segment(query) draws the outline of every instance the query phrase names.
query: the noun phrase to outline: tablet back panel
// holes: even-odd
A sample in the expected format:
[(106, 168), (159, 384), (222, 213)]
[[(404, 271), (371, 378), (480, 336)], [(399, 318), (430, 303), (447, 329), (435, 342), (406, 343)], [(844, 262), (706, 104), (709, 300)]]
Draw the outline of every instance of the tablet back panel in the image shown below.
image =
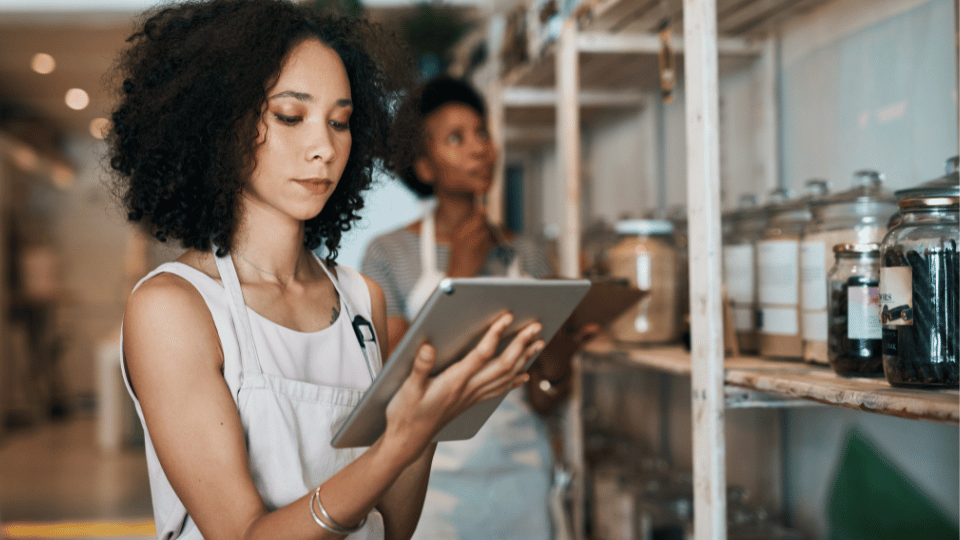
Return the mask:
[[(372, 385), (338, 431), (332, 442), (335, 447), (369, 446), (382, 434), (386, 426), (385, 410), (388, 402), (410, 373), (416, 353), (422, 343), (430, 342), (438, 352), (434, 373), (438, 373), (472, 349), (495, 318), (506, 311), (513, 313), (514, 320), (501, 341), (498, 352), (507, 346), (514, 335), (525, 325), (536, 320), (542, 324), (541, 338), (549, 342), (591, 287), (589, 280), (544, 280), (501, 278), (448, 278), (443, 280), (424, 306)], [(440, 441), (468, 439), (475, 434), (504, 398), (500, 396), (480, 403), (463, 413), (442, 429), (433, 440)]]

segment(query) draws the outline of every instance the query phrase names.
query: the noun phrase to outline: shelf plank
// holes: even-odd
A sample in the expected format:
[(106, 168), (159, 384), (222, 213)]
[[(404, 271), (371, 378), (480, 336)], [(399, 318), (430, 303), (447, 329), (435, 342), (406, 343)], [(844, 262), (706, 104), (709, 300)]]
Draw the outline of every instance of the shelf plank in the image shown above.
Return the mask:
[[(591, 8), (582, 11), (581, 23), (584, 31), (596, 31), (617, 32), (628, 31), (655, 32), (662, 21), (667, 20), (675, 30), (682, 27), (682, 0), (595, 0)], [(810, 12), (833, 0), (717, 0), (717, 25), (720, 36), (741, 36), (754, 37), (773, 30), (787, 20)]]
[[(728, 386), (757, 391), (789, 399), (799, 399), (890, 416), (954, 424), (960, 423), (960, 392), (956, 389), (919, 389), (892, 387), (883, 377), (873, 378), (843, 377), (835, 374), (830, 368), (799, 362), (773, 360), (757, 357), (726, 358), (725, 365), (725, 381)], [(587, 345), (584, 351), (594, 361), (609, 361), (624, 365), (645, 368), (680, 376), (689, 376), (691, 372), (690, 354), (680, 346), (651, 347), (621, 346), (607, 337), (598, 337)]]

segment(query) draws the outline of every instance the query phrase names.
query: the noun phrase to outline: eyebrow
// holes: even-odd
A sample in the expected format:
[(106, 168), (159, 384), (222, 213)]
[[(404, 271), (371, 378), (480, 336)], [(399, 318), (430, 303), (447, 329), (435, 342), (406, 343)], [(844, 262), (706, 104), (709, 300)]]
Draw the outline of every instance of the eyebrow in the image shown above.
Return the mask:
[[(311, 103), (315, 101), (314, 96), (308, 93), (293, 91), (285, 91), (274, 95), (269, 98), (270, 100), (278, 98), (292, 98), (297, 100)], [(339, 107), (352, 107), (353, 105), (352, 100), (343, 98), (336, 101), (336, 105)]]

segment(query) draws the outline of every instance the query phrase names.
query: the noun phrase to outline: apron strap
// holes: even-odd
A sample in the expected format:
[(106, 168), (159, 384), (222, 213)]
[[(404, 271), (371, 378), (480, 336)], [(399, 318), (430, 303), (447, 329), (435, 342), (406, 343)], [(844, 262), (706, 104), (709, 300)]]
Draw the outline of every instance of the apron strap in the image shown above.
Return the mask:
[(253, 333), (236, 270), (231, 254), (227, 253), (224, 257), (214, 257), (228, 297), (228, 302), (240, 347), (240, 356), (243, 374), (263, 374), (262, 369), (253, 339)]
[(438, 273), (441, 271), (437, 268), (436, 255), (435, 220), (433, 209), (429, 209), (424, 215), (422, 221), (420, 239), (420, 249), (422, 272), (424, 273), (431, 272)]
[(383, 365), (380, 349), (372, 323), (359, 314), (355, 315), (356, 311), (353, 307), (348, 295), (343, 291), (337, 278), (327, 267), (326, 263), (315, 253), (312, 253), (335, 287), (343, 302), (344, 314), (348, 319), (352, 326), (367, 364), (372, 380), (376, 378)]

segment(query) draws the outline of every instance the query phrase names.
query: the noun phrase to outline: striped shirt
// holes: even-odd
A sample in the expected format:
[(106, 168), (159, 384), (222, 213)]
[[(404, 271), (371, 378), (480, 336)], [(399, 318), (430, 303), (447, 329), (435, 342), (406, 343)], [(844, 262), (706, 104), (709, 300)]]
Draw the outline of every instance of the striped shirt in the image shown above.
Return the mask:
[[(375, 237), (366, 248), (361, 265), (361, 272), (378, 283), (383, 290), (386, 298), (387, 317), (405, 317), (406, 300), (422, 273), (420, 257), (420, 235), (405, 227)], [(497, 246), (489, 251), (480, 276), (504, 276), (515, 254), (519, 256), (522, 271), (532, 277), (543, 278), (555, 275), (545, 252), (534, 239), (518, 236), (505, 245)], [(436, 258), (438, 267), (442, 272), (448, 267), (450, 256), (450, 245), (437, 243)]]

